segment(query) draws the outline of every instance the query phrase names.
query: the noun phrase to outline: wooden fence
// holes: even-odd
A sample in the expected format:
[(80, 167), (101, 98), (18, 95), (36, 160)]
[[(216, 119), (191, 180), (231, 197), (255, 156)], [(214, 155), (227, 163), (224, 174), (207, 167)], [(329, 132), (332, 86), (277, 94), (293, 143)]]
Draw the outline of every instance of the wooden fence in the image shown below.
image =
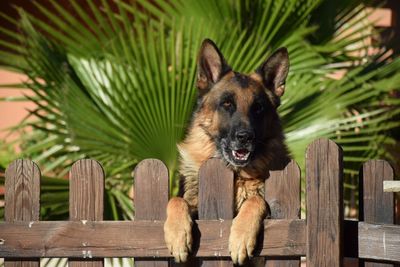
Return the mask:
[[(70, 173), (70, 221), (39, 221), (40, 197), (40, 172), (35, 163), (27, 160), (16, 160), (6, 169), (5, 196), (5, 222), (0, 223), (0, 257), (4, 257), (6, 267), (17, 266), (31, 267), (38, 266), (40, 257), (68, 257), (70, 266), (103, 266), (103, 257), (135, 257), (135, 266), (171, 266), (171, 257), (164, 243), (163, 234), (163, 225), (169, 190), (168, 171), (163, 163), (154, 159), (143, 160), (135, 169), (135, 219), (131, 221), (103, 221), (104, 174), (99, 162), (85, 159), (77, 162), (72, 166)], [(365, 262), (365, 267), (390, 266), (400, 261), (400, 226), (394, 225), (394, 194), (383, 192), (383, 180), (394, 180), (393, 170), (387, 162), (378, 160), (369, 161), (363, 165), (360, 175), (362, 191), (360, 204), (361, 218), (360, 222), (343, 220), (343, 172), (341, 148), (331, 141), (320, 138), (308, 147), (306, 154), (306, 200), (307, 220), (300, 219), (300, 169), (293, 160), (282, 171), (271, 171), (266, 183), (265, 197), (271, 208), (272, 219), (265, 220), (257, 254), (266, 266), (300, 266), (300, 256), (306, 256), (308, 266), (343, 266), (343, 257), (355, 257)], [(234, 183), (233, 174), (217, 159), (211, 159), (201, 167), (199, 182), (199, 219), (194, 226), (194, 253), (202, 266), (233, 266), (229, 260), (228, 239), (233, 211), (233, 197)]]

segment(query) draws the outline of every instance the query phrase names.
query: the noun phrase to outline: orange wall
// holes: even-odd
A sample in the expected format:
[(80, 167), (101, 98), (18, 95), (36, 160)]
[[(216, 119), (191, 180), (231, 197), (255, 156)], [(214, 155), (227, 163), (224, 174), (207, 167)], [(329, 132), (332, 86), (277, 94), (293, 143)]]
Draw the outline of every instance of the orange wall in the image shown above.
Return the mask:
[[(15, 125), (19, 123), (22, 119), (28, 115), (28, 110), (35, 108), (34, 104), (26, 101), (22, 102), (8, 102), (0, 101), (0, 140), (4, 141), (5, 140), (10, 141), (18, 137), (18, 135), (13, 133), (10, 137), (4, 129)], [(26, 77), (20, 74), (13, 73), (8, 71), (0, 70), (0, 84), (10, 84), (19, 83), (22, 81), (26, 81)], [(0, 99), (7, 97), (16, 96), (22, 96), (24, 93), (28, 93), (27, 90), (11, 89), (7, 89), (0, 88)]]

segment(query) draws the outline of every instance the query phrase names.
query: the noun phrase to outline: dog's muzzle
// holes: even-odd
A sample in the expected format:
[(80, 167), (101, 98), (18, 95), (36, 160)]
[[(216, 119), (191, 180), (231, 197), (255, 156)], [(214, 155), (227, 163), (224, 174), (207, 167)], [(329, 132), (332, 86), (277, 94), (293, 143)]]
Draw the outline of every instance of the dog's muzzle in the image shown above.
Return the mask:
[(236, 132), (230, 140), (224, 139), (222, 140), (222, 144), (221, 146), (224, 159), (230, 164), (236, 167), (244, 167), (250, 162), (252, 153), (254, 150), (254, 132), (247, 130), (241, 130)]

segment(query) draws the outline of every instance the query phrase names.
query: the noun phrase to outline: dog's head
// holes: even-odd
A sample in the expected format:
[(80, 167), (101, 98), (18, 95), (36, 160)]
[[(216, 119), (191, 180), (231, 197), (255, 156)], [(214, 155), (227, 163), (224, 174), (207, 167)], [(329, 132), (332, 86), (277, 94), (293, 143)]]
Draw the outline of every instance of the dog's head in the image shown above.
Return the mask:
[(284, 92), (285, 80), (287, 76), (289, 67), (289, 60), (286, 48), (280, 48), (267, 59), (254, 73), (247, 75), (235, 72), (229, 67), (222, 54), (211, 40), (206, 39), (202, 44), (198, 58), (197, 86), (199, 93), (199, 103), (197, 113), (201, 128), (212, 138), (215, 143), (218, 152), (224, 160), (234, 167), (246, 167), (259, 152), (260, 153), (268, 139), (273, 137), (276, 133), (276, 124), (280, 124), (276, 110), (280, 102), (280, 98)]

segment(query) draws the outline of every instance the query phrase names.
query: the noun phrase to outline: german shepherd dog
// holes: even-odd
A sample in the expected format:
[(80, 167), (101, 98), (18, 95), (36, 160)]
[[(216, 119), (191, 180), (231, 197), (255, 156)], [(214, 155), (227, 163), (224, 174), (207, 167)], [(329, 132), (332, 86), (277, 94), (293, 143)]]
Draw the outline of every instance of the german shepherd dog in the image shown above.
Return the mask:
[(215, 44), (211, 40), (205, 39), (202, 44), (198, 57), (197, 73), (198, 105), (193, 117), (185, 140), (178, 146), (181, 158), (180, 171), (183, 186), (179, 197), (172, 198), (169, 202), (167, 208), (167, 217), (164, 227), (165, 242), (176, 262), (186, 262), (192, 247), (192, 225), (197, 213), (198, 197), (198, 172), (201, 165), (208, 159), (212, 157), (220, 157), (235, 174), (235, 207), (236, 215), (232, 223), (229, 241), (229, 250), (233, 263), (243, 265), (252, 256), (256, 245), (257, 235), (261, 228), (262, 223), (268, 212), (268, 206), (264, 199), (264, 182), (270, 170), (282, 169), (289, 160), (288, 151), (284, 143), (284, 137), (277, 109), (280, 103), (280, 98), (283, 94), (289, 67), (289, 60), (286, 48), (280, 48), (267, 59), (254, 73), (247, 75), (236, 72), (232, 70)]

